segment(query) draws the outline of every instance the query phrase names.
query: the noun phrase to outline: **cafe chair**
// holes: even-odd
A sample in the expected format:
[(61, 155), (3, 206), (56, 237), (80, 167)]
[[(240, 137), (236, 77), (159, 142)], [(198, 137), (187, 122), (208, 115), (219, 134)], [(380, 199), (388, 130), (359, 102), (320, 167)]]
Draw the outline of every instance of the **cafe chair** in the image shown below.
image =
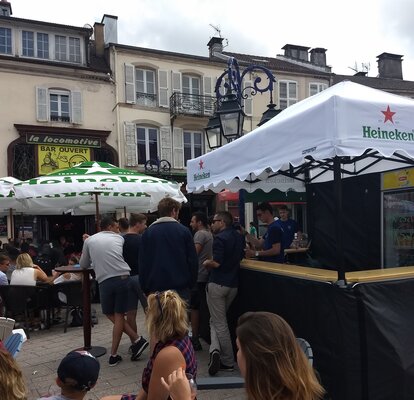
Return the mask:
[(37, 309), (38, 305), (37, 298), (37, 290), (36, 286), (16, 285), (0, 285), (0, 296), (2, 297), (6, 311), (6, 316), (10, 316), (15, 317), (20, 315), (24, 315), (24, 327), (27, 338), (30, 338), (29, 331), (29, 312)]
[(14, 333), (10, 335), (4, 340), (3, 344), (7, 351), (15, 358), (20, 350), (24, 341), (24, 336), (20, 333)]
[(82, 281), (70, 281), (54, 285), (54, 291), (55, 293), (54, 298), (58, 307), (64, 308), (66, 309), (65, 318), (64, 329), (64, 333), (67, 333), (68, 320), (70, 312), (73, 308), (81, 308), (83, 303), (82, 302)]
[(0, 318), (0, 340), (3, 341), (9, 336), (11, 335), (15, 324), (15, 320), (11, 318), (1, 317)]
[(301, 338), (296, 338), (296, 340), (302, 350), (307, 358), (311, 366), (313, 366), (313, 352), (310, 344), (305, 339)]

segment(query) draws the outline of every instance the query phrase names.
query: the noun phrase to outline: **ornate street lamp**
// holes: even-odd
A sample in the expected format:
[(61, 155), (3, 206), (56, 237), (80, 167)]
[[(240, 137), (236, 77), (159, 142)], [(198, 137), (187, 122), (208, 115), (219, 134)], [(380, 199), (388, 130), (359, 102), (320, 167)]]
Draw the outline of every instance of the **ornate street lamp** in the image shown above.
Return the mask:
[[(215, 114), (209, 119), (207, 127), (205, 131), (210, 148), (214, 149), (219, 147), (223, 144), (222, 136), (227, 142), (237, 139), (243, 135), (243, 126), (245, 114), (243, 110), (242, 101), (258, 93), (270, 92), (270, 103), (273, 104), (272, 92), (273, 90), (273, 84), (276, 80), (271, 71), (263, 66), (255, 65), (249, 65), (241, 74), (237, 60), (233, 57), (229, 57), (220, 53), (214, 55), (227, 58), (228, 67), (218, 78), (215, 86), (215, 90), (217, 101), (217, 109)], [(246, 75), (255, 71), (261, 71), (267, 76), (268, 80), (267, 86), (261, 87), (262, 78), (257, 75), (251, 86), (247, 86), (243, 88), (243, 81)], [(225, 94), (222, 94), (224, 88)]]
[(276, 105), (272, 103), (272, 97), (270, 102), (267, 107), (269, 108), (262, 114), (262, 117), (260, 121), (257, 125), (259, 127), (277, 115), (283, 110), (279, 109), (275, 109)]
[(222, 138), (221, 127), (219, 117), (215, 114), (209, 118), (207, 126), (205, 129), (205, 131), (208, 143), (210, 149), (214, 149), (218, 148), (222, 146)]

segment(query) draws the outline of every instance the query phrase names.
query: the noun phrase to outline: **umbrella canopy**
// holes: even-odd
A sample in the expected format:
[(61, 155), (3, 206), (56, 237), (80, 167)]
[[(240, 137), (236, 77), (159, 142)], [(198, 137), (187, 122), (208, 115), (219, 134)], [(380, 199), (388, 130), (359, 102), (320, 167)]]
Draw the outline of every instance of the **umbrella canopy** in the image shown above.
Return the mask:
[(76, 215), (94, 214), (97, 209), (97, 201), (99, 197), (99, 212), (112, 212), (118, 209), (126, 208), (130, 212), (147, 212), (155, 211), (160, 200), (165, 197), (169, 196), (180, 202), (187, 201), (180, 189), (179, 183), (142, 174), (135, 171), (119, 168), (111, 164), (102, 162), (84, 162), (70, 168), (46, 175), (20, 182), (14, 185), (14, 189), (17, 199), (21, 200), (25, 206), (36, 209), (51, 208), (59, 213), (70, 212)]

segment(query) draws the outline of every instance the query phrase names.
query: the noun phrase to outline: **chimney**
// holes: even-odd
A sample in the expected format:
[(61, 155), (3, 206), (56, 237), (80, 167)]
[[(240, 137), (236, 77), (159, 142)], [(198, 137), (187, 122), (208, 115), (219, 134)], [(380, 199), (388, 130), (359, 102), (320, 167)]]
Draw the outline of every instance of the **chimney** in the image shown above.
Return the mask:
[(310, 48), (308, 47), (301, 46), (297, 45), (287, 44), (281, 49), (285, 50), (284, 56), (290, 58), (302, 61), (308, 62), (308, 52)]
[(4, 16), (9, 17), (12, 15), (12, 11), (11, 4), (6, 0), (1, 0), (0, 5), (0, 16)]
[(105, 45), (109, 43), (118, 43), (117, 24), (118, 17), (112, 15), (104, 14), (104, 15), (101, 22), (104, 26), (104, 43)]
[(94, 24), (94, 34), (95, 48), (96, 56), (101, 57), (104, 55), (104, 50), (105, 46), (104, 39), (104, 24), (96, 22)]
[(402, 67), (402, 55), (393, 54), (385, 52), (377, 56), (378, 69), (379, 73), (379, 78), (387, 78), (398, 79), (403, 80)]
[(320, 48), (313, 48), (310, 52), (310, 62), (313, 64), (318, 65), (316, 66), (326, 67), (326, 50), (328, 49)]
[(218, 37), (212, 37), (208, 43), (207, 45), (209, 49), (209, 56), (210, 58), (214, 56), (214, 52), (218, 53), (222, 53), (223, 49), (223, 43), (222, 45), (223, 39), (224, 38)]

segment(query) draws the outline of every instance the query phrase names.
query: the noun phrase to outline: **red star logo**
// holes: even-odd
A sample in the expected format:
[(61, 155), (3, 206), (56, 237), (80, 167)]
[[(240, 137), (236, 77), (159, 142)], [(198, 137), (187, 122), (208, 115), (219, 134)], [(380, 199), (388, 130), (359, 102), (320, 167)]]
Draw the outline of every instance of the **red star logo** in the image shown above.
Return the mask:
[(105, 187), (106, 186), (105, 183), (101, 183), (101, 187)]
[(203, 167), (204, 163), (201, 159), (199, 163), (199, 168), (200, 170), (204, 168)]
[(384, 121), (384, 123), (388, 121), (392, 122), (390, 123), (394, 123), (393, 120), (393, 115), (397, 112), (392, 112), (390, 109), (389, 104), (386, 111), (381, 111), (384, 115), (385, 116)]

